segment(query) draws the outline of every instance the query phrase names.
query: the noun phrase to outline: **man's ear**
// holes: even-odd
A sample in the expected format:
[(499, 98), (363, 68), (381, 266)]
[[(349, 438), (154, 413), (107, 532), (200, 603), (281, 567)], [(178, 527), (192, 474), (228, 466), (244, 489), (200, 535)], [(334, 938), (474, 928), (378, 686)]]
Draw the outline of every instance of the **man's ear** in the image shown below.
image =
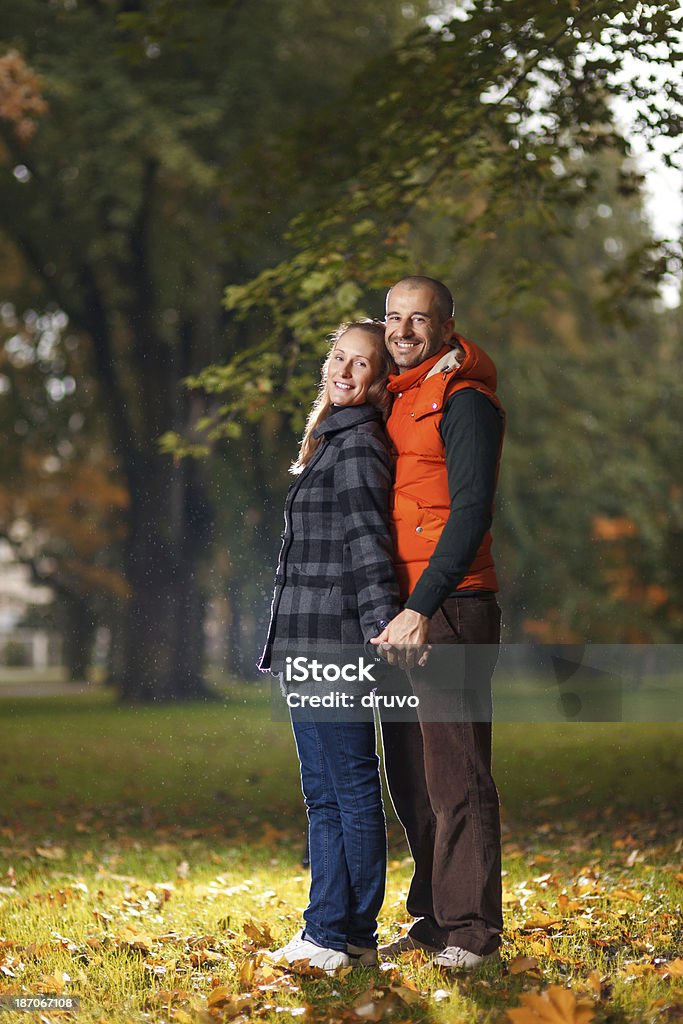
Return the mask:
[(453, 337), (454, 331), (454, 319), (450, 318), (442, 324), (442, 338), (444, 342), (449, 340)]

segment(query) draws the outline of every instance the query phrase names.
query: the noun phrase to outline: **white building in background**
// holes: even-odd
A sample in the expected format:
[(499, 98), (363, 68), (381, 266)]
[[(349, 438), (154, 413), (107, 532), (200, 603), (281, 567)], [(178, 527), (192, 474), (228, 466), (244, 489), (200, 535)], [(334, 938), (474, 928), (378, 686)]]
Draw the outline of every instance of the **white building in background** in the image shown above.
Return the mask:
[(51, 588), (44, 586), (37, 586), (31, 582), (28, 568), (16, 562), (10, 545), (0, 538), (0, 666), (23, 666), (41, 669), (61, 664), (61, 637), (53, 630), (21, 627), (19, 624), (30, 606), (51, 604), (54, 598)]

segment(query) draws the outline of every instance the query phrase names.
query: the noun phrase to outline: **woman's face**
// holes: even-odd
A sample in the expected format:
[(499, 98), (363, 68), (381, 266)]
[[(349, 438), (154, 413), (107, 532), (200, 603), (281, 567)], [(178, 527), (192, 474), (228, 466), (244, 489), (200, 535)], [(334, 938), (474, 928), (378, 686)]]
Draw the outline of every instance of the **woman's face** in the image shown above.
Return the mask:
[(378, 375), (380, 366), (380, 358), (377, 352), (377, 344), (368, 333), (359, 328), (351, 328), (338, 339), (331, 354), (328, 368), (327, 389), (331, 402), (338, 406), (353, 406), (363, 404), (366, 400), (368, 389)]

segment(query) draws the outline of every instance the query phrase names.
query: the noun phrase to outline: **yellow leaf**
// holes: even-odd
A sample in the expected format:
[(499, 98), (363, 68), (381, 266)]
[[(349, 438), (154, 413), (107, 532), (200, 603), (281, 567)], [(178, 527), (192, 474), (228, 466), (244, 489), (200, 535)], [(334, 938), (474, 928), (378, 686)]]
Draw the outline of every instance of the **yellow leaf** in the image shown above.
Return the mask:
[(585, 930), (590, 930), (594, 927), (591, 921), (583, 917), (576, 917), (571, 920), (569, 928), (570, 931)]
[(121, 943), (141, 952), (149, 953), (152, 949), (155, 941), (151, 936), (145, 934), (130, 926), (125, 926), (117, 933), (116, 937)]
[(268, 923), (257, 924), (252, 918), (244, 923), (243, 928), (244, 933), (257, 947), (266, 948), (273, 946), (274, 942)]
[(557, 959), (557, 955), (553, 946), (552, 940), (548, 935), (535, 938), (528, 942), (528, 947), (532, 954), (536, 955), (545, 956)]
[(219, 1006), (223, 1001), (232, 999), (233, 995), (227, 986), (223, 985), (224, 986), (216, 986), (212, 991), (208, 998), (207, 1003), (208, 1006)]
[(554, 984), (542, 992), (522, 994), (520, 998), (523, 1006), (506, 1010), (507, 1019), (514, 1024), (589, 1024), (594, 1015), (594, 1007), (592, 1003), (577, 999), (573, 992)]
[(621, 973), (631, 977), (640, 977), (649, 973), (654, 973), (655, 969), (653, 965), (649, 963), (640, 963), (632, 962), (625, 965)]
[(503, 894), (502, 899), (503, 905), (512, 907), (516, 907), (520, 905), (520, 900), (519, 896), (514, 893), (505, 891)]
[(251, 986), (254, 980), (254, 976), (256, 971), (256, 961), (252, 959), (248, 959), (240, 967), (238, 975), (240, 986), (247, 988)]
[(43, 975), (41, 982), (36, 985), (36, 989), (42, 993), (59, 995), (63, 992), (66, 980), (69, 980), (68, 975), (60, 977), (58, 974), (51, 975)]
[(192, 965), (196, 967), (209, 963), (216, 963), (225, 959), (224, 954), (209, 950), (201, 949), (196, 952), (189, 953), (189, 958)]
[(181, 1009), (175, 1008), (172, 1012), (172, 1016), (173, 1020), (178, 1022), (178, 1024), (191, 1024), (194, 1019), (191, 1014), (189, 1014)]
[(634, 890), (626, 889), (617, 889), (608, 894), (615, 898), (626, 899), (635, 902), (641, 902), (643, 898), (643, 894)]
[(562, 917), (551, 916), (540, 912), (525, 922), (523, 927), (526, 929), (540, 929), (544, 930), (562, 924)]

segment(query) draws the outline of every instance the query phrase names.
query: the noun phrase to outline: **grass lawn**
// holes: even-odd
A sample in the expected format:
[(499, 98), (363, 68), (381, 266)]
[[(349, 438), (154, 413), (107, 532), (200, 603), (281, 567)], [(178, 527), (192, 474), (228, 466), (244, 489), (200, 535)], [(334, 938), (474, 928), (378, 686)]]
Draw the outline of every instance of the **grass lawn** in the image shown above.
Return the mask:
[[(503, 809), (505, 931), (502, 962), (475, 976), (455, 979), (427, 966), (420, 956), (334, 978), (295, 975), (270, 966), (257, 950), (286, 941), (298, 927), (309, 883), (301, 862), (305, 823), (289, 726), (271, 721), (267, 688), (231, 687), (223, 702), (166, 708), (121, 708), (105, 693), (35, 699), (0, 697), (0, 995), (80, 995), (79, 1022), (117, 1022), (312, 1021), (472, 1022), (662, 1024), (683, 1019), (680, 800), (683, 727), (679, 724), (502, 724), (496, 729), (495, 762)], [(410, 877), (410, 862), (400, 828), (390, 815), (390, 870), (379, 934), (387, 940), (405, 920), (404, 900)], [(4, 1024), (32, 1019), (13, 1010), (2, 1015)], [(50, 1009), (40, 1011), (43, 1022), (66, 1019)]]

